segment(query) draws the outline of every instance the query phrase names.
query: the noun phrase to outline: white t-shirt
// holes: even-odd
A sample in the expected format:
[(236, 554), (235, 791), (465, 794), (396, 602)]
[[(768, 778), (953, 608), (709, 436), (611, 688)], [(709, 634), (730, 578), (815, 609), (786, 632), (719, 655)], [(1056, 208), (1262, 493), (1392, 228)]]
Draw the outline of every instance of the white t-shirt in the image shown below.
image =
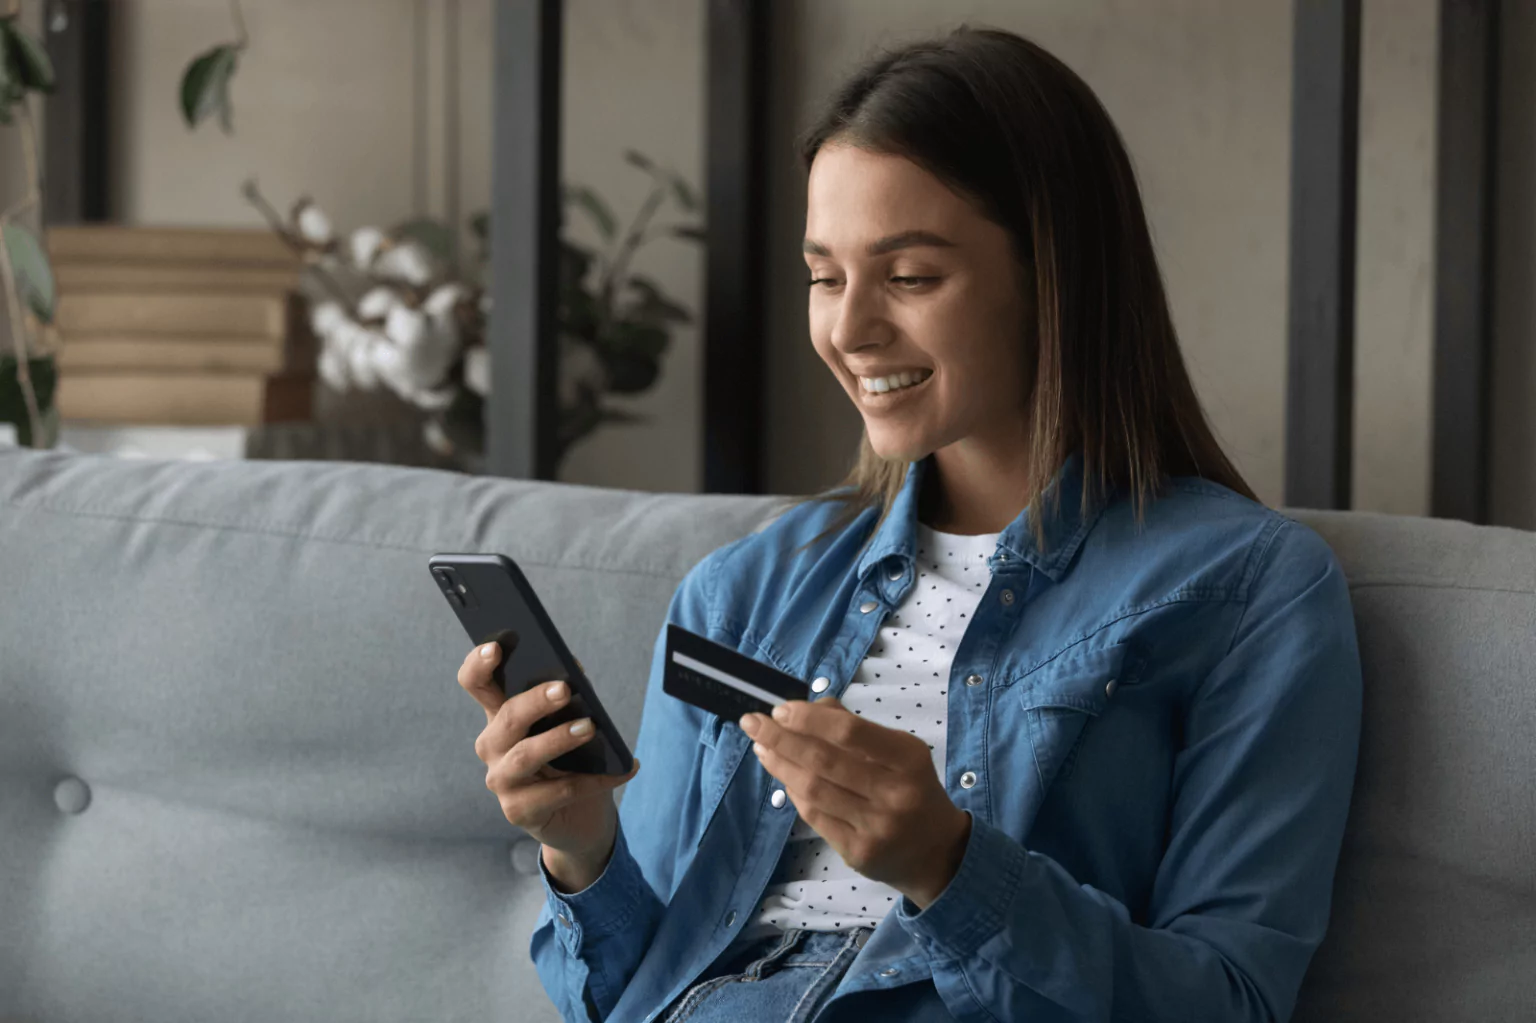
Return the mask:
[[(952, 657), (991, 577), (985, 560), (995, 552), (999, 534), (963, 535), (942, 533), (918, 523), (915, 584), (882, 627), (841, 700), (849, 710), (887, 727), (904, 729), (928, 743), (939, 779), (945, 778), (947, 701)], [(797, 814), (786, 847), (756, 912), (735, 943), (746, 943), (793, 927), (828, 932), (878, 924), (901, 895), (894, 889), (859, 875)]]

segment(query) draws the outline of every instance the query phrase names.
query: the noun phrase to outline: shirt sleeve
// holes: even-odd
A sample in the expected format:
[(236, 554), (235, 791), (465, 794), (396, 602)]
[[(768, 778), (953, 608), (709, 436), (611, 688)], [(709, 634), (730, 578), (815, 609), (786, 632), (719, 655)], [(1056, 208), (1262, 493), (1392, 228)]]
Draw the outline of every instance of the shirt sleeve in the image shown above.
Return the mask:
[(1358, 754), (1362, 678), (1347, 582), (1331, 550), (1315, 532), (1286, 518), (1269, 536), (1227, 652), (1197, 689), (1186, 712), (1184, 742), (1176, 756), (1168, 844), (1155, 879), (1146, 924), (1134, 923), (1126, 906), (1092, 887), (1078, 884), (1060, 865), (975, 817), (960, 868), (943, 894), (922, 911), (902, 898), (897, 917), (928, 955), (940, 994), (957, 1019), (1067, 1021), (1284, 1021), (1290, 1017), (1309, 960), (1324, 935)]
[[(596, 1023), (607, 1017), (633, 975), (658, 926), (677, 880), (696, 846), (694, 807), (701, 763), (699, 744), (678, 742), (678, 735), (698, 735), (703, 723), (703, 712), (662, 692), (661, 684), (666, 629), (663, 625), (655, 642), (638, 735), (633, 752), (642, 767), (624, 788), (614, 849), (601, 877), (580, 892), (562, 893), (555, 888), (539, 857), (546, 899), (530, 939), (530, 953), (540, 980), (567, 1023)], [(707, 629), (714, 574), (724, 547), (697, 564), (682, 581), (669, 604), (666, 621), (703, 635)]]

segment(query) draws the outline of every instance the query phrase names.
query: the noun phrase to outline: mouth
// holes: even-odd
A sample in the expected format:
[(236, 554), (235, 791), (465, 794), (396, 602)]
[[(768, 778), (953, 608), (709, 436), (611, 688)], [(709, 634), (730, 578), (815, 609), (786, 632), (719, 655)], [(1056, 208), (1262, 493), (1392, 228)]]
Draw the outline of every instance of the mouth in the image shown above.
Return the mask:
[(900, 372), (879, 377), (857, 376), (860, 403), (871, 408), (884, 408), (909, 399), (914, 395), (923, 390), (933, 374), (929, 369)]

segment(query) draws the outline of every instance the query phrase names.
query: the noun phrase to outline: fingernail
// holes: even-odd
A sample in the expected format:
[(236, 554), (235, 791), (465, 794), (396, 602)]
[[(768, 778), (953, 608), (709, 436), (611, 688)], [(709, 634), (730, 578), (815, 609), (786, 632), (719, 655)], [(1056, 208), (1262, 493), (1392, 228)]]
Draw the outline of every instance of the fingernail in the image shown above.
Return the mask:
[(562, 681), (557, 681), (548, 686), (545, 691), (547, 698), (552, 701), (561, 699), (565, 693), (565, 683)]
[(586, 735), (592, 731), (592, 724), (590, 719), (582, 719), (572, 724), (569, 729), (570, 734), (575, 735)]
[(759, 726), (756, 714), (750, 713), (743, 715), (739, 722), (739, 726), (745, 734), (750, 737), (754, 735)]
[(772, 717), (777, 721), (782, 721), (786, 719), (789, 713), (787, 705), (781, 704), (774, 707), (772, 711)]
[(493, 656), (496, 650), (496, 643), (488, 643), (481, 646), (479, 651), (481, 658), (489, 659)]
[(759, 756), (762, 756), (766, 751), (765, 747), (759, 743), (753, 743), (753, 752)]

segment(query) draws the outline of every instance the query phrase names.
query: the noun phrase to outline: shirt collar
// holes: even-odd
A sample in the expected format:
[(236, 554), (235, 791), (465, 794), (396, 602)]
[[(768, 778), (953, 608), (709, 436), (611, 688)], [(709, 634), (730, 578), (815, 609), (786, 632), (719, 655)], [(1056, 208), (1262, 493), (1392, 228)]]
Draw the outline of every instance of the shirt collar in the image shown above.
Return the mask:
[[(1054, 515), (1044, 523), (1045, 547), (1037, 545), (1031, 526), (1032, 506), (1027, 508), (999, 534), (998, 553), (1027, 562), (1056, 582), (1071, 568), (1075, 555), (1102, 512), (1106, 501), (1098, 501), (1083, 515), (1081, 504), (1085, 482), (1081, 452), (1073, 452), (1058, 470), (1039, 502), (1043, 505), (1059, 490), (1059, 504)], [(918, 498), (925, 475), (931, 470), (932, 455), (910, 464), (902, 486), (887, 515), (861, 557), (857, 570), (861, 581), (876, 566), (890, 557), (899, 557), (906, 566), (913, 562), (916, 539)]]

